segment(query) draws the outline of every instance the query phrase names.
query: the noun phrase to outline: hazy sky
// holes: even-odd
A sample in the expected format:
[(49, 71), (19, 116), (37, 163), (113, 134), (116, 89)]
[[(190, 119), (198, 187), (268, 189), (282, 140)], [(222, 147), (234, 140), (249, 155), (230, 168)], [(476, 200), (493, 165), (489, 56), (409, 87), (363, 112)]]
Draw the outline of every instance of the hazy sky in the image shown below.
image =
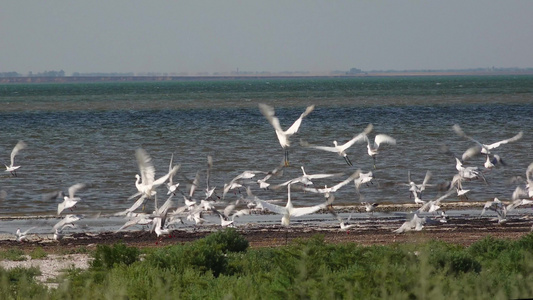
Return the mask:
[(533, 67), (533, 1), (445, 0), (426, 1), (378, 0), (302, 0), (241, 0), (140, 1), (126, 0), (57, 1), (51, 0), (4, 0), (0, 6), (0, 72), (16, 71), (23, 74), (62, 69), (69, 75), (74, 72), (205, 72), (256, 71), (304, 71), (319, 72), (337, 70), (348, 70), (353, 67), (368, 70), (456, 69), (487, 67)]

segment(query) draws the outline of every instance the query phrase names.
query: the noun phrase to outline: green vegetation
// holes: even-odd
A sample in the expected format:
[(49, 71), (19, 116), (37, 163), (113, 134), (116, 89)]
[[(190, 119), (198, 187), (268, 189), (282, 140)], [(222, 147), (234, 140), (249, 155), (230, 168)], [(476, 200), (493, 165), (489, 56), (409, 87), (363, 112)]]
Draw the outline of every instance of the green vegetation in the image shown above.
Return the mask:
[(393, 299), (501, 299), (533, 297), (533, 233), (515, 241), (499, 240), (488, 237), (467, 247), (435, 241), (419, 244), (394, 244), (386, 246), (362, 246), (351, 243), (337, 245), (326, 243), (322, 236), (296, 241), (284, 247), (249, 249), (247, 241), (234, 229), (228, 228), (191, 243), (141, 251), (123, 244), (100, 246), (92, 254), (95, 259), (88, 270), (70, 269), (59, 281), (59, 288), (47, 290), (34, 281), (37, 270), (0, 270), (0, 292), (7, 299), (27, 298), (46, 299), (224, 299)]

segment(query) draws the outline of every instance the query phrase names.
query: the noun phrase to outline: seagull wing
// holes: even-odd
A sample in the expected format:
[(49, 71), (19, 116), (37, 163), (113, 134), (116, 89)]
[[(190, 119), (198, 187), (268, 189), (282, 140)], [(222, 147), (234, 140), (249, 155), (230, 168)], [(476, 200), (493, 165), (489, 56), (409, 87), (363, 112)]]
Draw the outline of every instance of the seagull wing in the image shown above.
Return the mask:
[(379, 148), (380, 144), (385, 143), (389, 144), (394, 145), (396, 144), (396, 140), (393, 138), (387, 135), (383, 134), (380, 134), (376, 135), (374, 140), (375, 148)]
[(69, 198), (72, 199), (73, 199), (76, 192), (80, 190), (85, 188), (87, 185), (83, 183), (78, 183), (76, 184), (71, 186), (68, 190), (69, 194)]
[(421, 193), (423, 191), (424, 191), (427, 184), (431, 178), (432, 174), (430, 171), (427, 171), (421, 187), (420, 188)]
[(469, 159), (481, 153), (481, 151), (482, 147), (478, 145), (475, 146), (470, 148), (465, 151), (462, 155), (462, 160), (464, 161)]
[(10, 158), (11, 160), (11, 166), (15, 165), (14, 164), (14, 161), (15, 157), (18, 153), (19, 151), (23, 149), (27, 146), (25, 142), (21, 141), (19, 141), (15, 146), (12, 151), (11, 154)]
[(489, 150), (492, 149), (496, 148), (503, 144), (507, 144), (507, 143), (516, 141), (522, 138), (523, 134), (523, 133), (521, 130), (518, 134), (513, 137), (512, 138), (503, 140), (489, 145), (485, 145)]

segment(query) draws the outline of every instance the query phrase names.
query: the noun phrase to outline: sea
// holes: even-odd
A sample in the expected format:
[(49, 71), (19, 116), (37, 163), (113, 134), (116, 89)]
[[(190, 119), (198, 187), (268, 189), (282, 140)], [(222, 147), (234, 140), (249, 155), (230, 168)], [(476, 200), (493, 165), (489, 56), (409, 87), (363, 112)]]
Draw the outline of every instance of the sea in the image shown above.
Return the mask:
[[(503, 159), (506, 165), (484, 171), (484, 156), (474, 157), (464, 162), (466, 166), (477, 166), (487, 179), (464, 182), (463, 188), (470, 190), (465, 200), (453, 195), (445, 201), (467, 201), (510, 200), (516, 186), (523, 186), (527, 168), (533, 161), (533, 75), (499, 76), (354, 77), (346, 78), (271, 78), (134, 82), (0, 84), (0, 163), (9, 164), (12, 149), (20, 139), (28, 145), (15, 156), (15, 164), (20, 166), (15, 177), (4, 171), (0, 174), (0, 217), (56, 216), (58, 200), (45, 196), (60, 189), (65, 192), (75, 183), (87, 183), (87, 188), (75, 194), (81, 199), (73, 212), (110, 214), (124, 210), (134, 203), (127, 199), (137, 192), (135, 182), (139, 170), (135, 155), (137, 149), (142, 148), (151, 156), (158, 178), (168, 173), (171, 156), (174, 164), (181, 166), (173, 179), (183, 193), (189, 193), (192, 181), (198, 173), (199, 182), (194, 197), (202, 200), (206, 186), (207, 156), (213, 157), (210, 184), (221, 198), (216, 201), (221, 207), (246, 195), (246, 189), (232, 190), (222, 200), (223, 186), (245, 170), (269, 172), (278, 167), (285, 156), (272, 126), (258, 109), (261, 102), (273, 106), (282, 128), (287, 130), (310, 104), (316, 107), (302, 122), (298, 132), (291, 137), (288, 166), (267, 181), (275, 185), (302, 175), (302, 165), (308, 174), (342, 173), (335, 177), (313, 180), (315, 187), (334, 186), (358, 170), (364, 173), (372, 171), (374, 178), (371, 183), (361, 185), (358, 194), (352, 182), (335, 192), (335, 205), (355, 205), (361, 202), (394, 203), (413, 203), (407, 184), (409, 171), (414, 182), (421, 183), (428, 170), (432, 175), (422, 199), (431, 200), (445, 193), (445, 186), (457, 172), (455, 157), (461, 158), (464, 151), (477, 144), (457, 134), (451, 127), (457, 123), (468, 136), (486, 145), (510, 138), (522, 131), (524, 136), (520, 140), (500, 146), (492, 151)], [(333, 141), (344, 143), (364, 130), (369, 124), (373, 124), (370, 140), (377, 134), (386, 134), (396, 139), (396, 145), (382, 144), (374, 166), (365, 143), (356, 143), (347, 150), (352, 166), (337, 154), (303, 146), (302, 142), (323, 146), (333, 146)], [(261, 190), (255, 181), (267, 175), (259, 172), (254, 179), (243, 182), (256, 197), (286, 205), (287, 188)], [(326, 201), (323, 195), (293, 188), (291, 198), (295, 206), (315, 205)], [(163, 202), (168, 198), (166, 186), (157, 189), (158, 201)], [(179, 194), (173, 198), (175, 206), (183, 205), (183, 197)]]

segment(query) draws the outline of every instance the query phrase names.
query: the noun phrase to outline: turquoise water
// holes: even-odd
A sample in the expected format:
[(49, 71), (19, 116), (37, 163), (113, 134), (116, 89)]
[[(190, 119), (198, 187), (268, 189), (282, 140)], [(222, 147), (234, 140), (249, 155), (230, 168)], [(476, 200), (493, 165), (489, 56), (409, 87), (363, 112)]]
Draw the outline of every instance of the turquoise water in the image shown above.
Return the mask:
[[(198, 198), (203, 195), (207, 154), (214, 158), (212, 183), (222, 195), (222, 186), (244, 170), (270, 171), (280, 163), (283, 153), (272, 127), (258, 110), (258, 103), (265, 103), (274, 106), (283, 128), (288, 128), (309, 105), (316, 104), (315, 110), (303, 120), (300, 131), (292, 137), (290, 152), (291, 167), (285, 169), (282, 176), (270, 179), (272, 184), (279, 183), (301, 175), (300, 166), (305, 166), (307, 173), (346, 173), (343, 177), (315, 181), (317, 185), (334, 185), (359, 168), (364, 172), (374, 170), (374, 184), (360, 188), (364, 201), (404, 203), (411, 202), (406, 184), (408, 169), (415, 181), (421, 182), (427, 169), (433, 173), (432, 183), (438, 184), (450, 180), (455, 173), (455, 159), (441, 151), (443, 145), (458, 157), (474, 144), (456, 135), (450, 127), (459, 123), (468, 134), (485, 143), (491, 143), (514, 136), (521, 130), (525, 136), (515, 143), (504, 145), (495, 150), (506, 162), (507, 166), (485, 173), (489, 185), (479, 182), (466, 182), (464, 188), (471, 189), (470, 201), (484, 201), (494, 198), (509, 199), (517, 184), (509, 182), (512, 176), (524, 176), (526, 168), (533, 160), (533, 136), (533, 76), (463, 76), (458, 77), (412, 77), (328, 79), (255, 79), (236, 81), (205, 81), (63, 84), (18, 84), (0, 85), (0, 160), (7, 164), (11, 150), (18, 140), (24, 140), (29, 146), (17, 155), (18, 177), (12, 177), (5, 171), (0, 176), (0, 189), (5, 192), (0, 204), (0, 215), (55, 214), (57, 201), (43, 200), (42, 195), (56, 189), (65, 189), (77, 182), (88, 182), (92, 187), (78, 194), (83, 199), (75, 210), (79, 212), (113, 212), (125, 209), (132, 204), (126, 199), (135, 192), (135, 175), (138, 171), (134, 154), (137, 147), (143, 147), (152, 157), (157, 177), (167, 171), (171, 153), (181, 167), (174, 180), (184, 185), (200, 170), (201, 180)], [(385, 145), (378, 157), (375, 171), (364, 144), (355, 144), (347, 151), (354, 165), (350, 168), (339, 155), (299, 146), (300, 138), (317, 145), (331, 146), (333, 140), (344, 142), (363, 130), (371, 122), (374, 126), (371, 138), (377, 133), (386, 133), (398, 140), (396, 145)], [(336, 203), (353, 204), (360, 200), (352, 183), (336, 193)], [(295, 205), (315, 204), (324, 201), (320, 195), (295, 191), (292, 195)], [(250, 187), (261, 199), (286, 199), (286, 190), (261, 191), (256, 184)], [(439, 196), (441, 192), (436, 189), (428, 189), (425, 200)], [(469, 165), (482, 167), (484, 159), (480, 157), (469, 160)], [(238, 195), (228, 194), (228, 200), (236, 200)], [(167, 194), (163, 186), (158, 194)], [(451, 197), (449, 201), (457, 201), (457, 197)]]

